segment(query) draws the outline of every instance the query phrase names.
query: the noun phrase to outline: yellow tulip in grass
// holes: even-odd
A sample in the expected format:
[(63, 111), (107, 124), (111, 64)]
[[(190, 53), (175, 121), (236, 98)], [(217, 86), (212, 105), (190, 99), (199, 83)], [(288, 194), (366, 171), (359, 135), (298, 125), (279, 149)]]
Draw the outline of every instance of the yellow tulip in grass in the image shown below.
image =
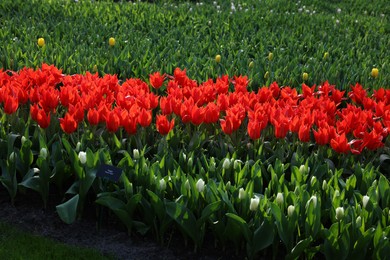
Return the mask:
[(268, 79), (269, 77), (269, 71), (266, 71), (264, 75), (264, 79)]
[(307, 81), (309, 77), (308, 73), (304, 72), (302, 75), (303, 80), (306, 81)]
[(221, 55), (216, 55), (215, 59), (216, 63), (220, 63), (221, 59)]
[(111, 46), (115, 46), (116, 42), (115, 38), (111, 37), (110, 39), (109, 37), (109, 45)]
[(249, 64), (249, 68), (252, 69), (254, 66), (254, 62), (252, 60)]
[(379, 70), (377, 68), (373, 68), (371, 72), (371, 76), (374, 78), (377, 78), (379, 74)]
[(271, 51), (268, 55), (268, 60), (271, 61), (273, 60), (273, 54)]
[(37, 43), (39, 47), (43, 47), (45, 45), (45, 41), (44, 38), (39, 38), (37, 42)]

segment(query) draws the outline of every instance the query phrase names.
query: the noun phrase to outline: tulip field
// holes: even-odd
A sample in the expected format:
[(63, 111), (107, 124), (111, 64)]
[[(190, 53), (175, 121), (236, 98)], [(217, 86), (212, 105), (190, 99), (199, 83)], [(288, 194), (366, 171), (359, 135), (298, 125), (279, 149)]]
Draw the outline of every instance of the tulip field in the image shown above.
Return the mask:
[(5, 0), (0, 3), (0, 166), (0, 188), (11, 203), (28, 192), (39, 195), (42, 207), (55, 207), (60, 219), (69, 225), (93, 211), (98, 226), (107, 221), (116, 221), (131, 235), (151, 236), (164, 247), (171, 236), (180, 237), (189, 249), (201, 253), (206, 240), (213, 241), (215, 248), (249, 258), (326, 259), (387, 259), (390, 255), (390, 97), (389, 48), (390, 44), (388, 6), (381, 2), (351, 1), (189, 1), (31, 1), (29, 5), (16, 1)]

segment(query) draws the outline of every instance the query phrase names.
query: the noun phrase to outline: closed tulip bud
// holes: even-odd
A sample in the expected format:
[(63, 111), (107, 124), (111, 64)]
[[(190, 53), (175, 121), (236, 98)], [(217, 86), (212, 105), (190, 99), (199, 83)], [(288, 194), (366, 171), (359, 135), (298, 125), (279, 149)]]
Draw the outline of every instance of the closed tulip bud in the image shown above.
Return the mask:
[(322, 186), (322, 190), (325, 191), (327, 190), (327, 181), (325, 180), (323, 180)]
[(77, 142), (75, 150), (76, 150), (76, 152), (80, 151), (81, 145), (81, 143), (79, 142)]
[(39, 38), (37, 42), (37, 43), (39, 47), (43, 47), (45, 45), (45, 41), (44, 38)]
[(317, 180), (315, 176), (312, 176), (310, 183), (312, 187), (317, 181)]
[(366, 208), (367, 204), (368, 203), (370, 198), (368, 197), (370, 196), (364, 195), (362, 199), (362, 202), (363, 208)]
[(230, 168), (230, 160), (227, 158), (225, 158), (225, 159), (222, 166), (224, 167), (222, 168), (226, 170)]
[(82, 151), (80, 151), (78, 155), (78, 157), (80, 161), (80, 163), (84, 165), (87, 161), (86, 152)]
[(268, 55), (268, 60), (271, 61), (272, 61), (274, 56), (272, 52), (271, 51)]
[(22, 136), (21, 140), (22, 146), (24, 144), (27, 139), (25, 136)]
[(187, 163), (189, 168), (190, 166), (190, 169), (193, 165), (193, 158), (191, 157), (189, 159), (188, 157), (188, 162)]
[(373, 68), (371, 72), (371, 76), (374, 78), (377, 78), (379, 74), (379, 70), (377, 68)]
[(362, 223), (361, 216), (358, 216), (356, 219), (356, 227), (359, 228), (361, 227)]
[(233, 166), (235, 170), (237, 170), (239, 166), (242, 162), (241, 160), (234, 160), (234, 164), (233, 165), (235, 166)]
[(244, 189), (242, 188), (239, 189), (239, 194), (238, 198), (241, 200), (245, 198), (246, 197), (246, 193)]
[(98, 68), (96, 64), (93, 66), (93, 72), (98, 72)]
[(189, 180), (187, 179), (184, 185), (187, 190), (190, 190), (190, 187)]
[(186, 155), (187, 154), (183, 153), (182, 154), (184, 161), (186, 161)]
[(252, 69), (254, 66), (254, 62), (252, 60), (249, 64), (249, 68)]
[(252, 211), (256, 211), (258, 209), (259, 203), (259, 197), (254, 197), (256, 198), (251, 198), (250, 205), (250, 210)]
[(166, 183), (164, 179), (160, 179), (159, 183), (159, 187), (161, 191), (164, 191), (166, 188)]
[(109, 45), (111, 46), (115, 46), (116, 42), (115, 38), (111, 37), (110, 39), (109, 37)]
[(42, 148), (40, 151), (40, 157), (44, 158), (45, 160), (47, 157), (47, 149), (46, 148)]
[(287, 210), (288, 216), (288, 217), (292, 217), (293, 214), (295, 210), (295, 206), (292, 205), (288, 206)]
[(306, 81), (307, 81), (309, 76), (308, 73), (304, 72), (302, 75), (303, 80)]
[(9, 157), (10, 162), (14, 163), (13, 162), (15, 161), (15, 156), (16, 158), (15, 152), (12, 152)]
[(264, 79), (268, 79), (269, 77), (269, 71), (266, 71), (264, 75)]
[(220, 63), (221, 61), (221, 55), (216, 55), (215, 59), (216, 63)]
[(337, 208), (336, 209), (336, 219), (340, 221), (344, 216), (344, 209), (343, 207), (339, 207)]
[(228, 190), (231, 188), (231, 183), (232, 182), (228, 181), (225, 186), (225, 189)]
[(335, 190), (334, 195), (334, 197), (339, 197), (340, 195), (340, 194), (339, 190)]
[(307, 202), (306, 205), (306, 207), (307, 209), (312, 201), (314, 208), (318, 207), (317, 206), (317, 198), (314, 194)]
[(214, 172), (216, 168), (216, 164), (214, 160), (210, 162), (209, 166), (209, 170), (210, 172)]
[(140, 158), (139, 150), (137, 149), (133, 149), (133, 157), (136, 161), (137, 160)]
[(376, 187), (377, 185), (377, 180), (374, 180), (372, 183), (372, 187)]
[(329, 57), (329, 53), (327, 52), (325, 52), (323, 57), (324, 59), (328, 59)]
[(284, 202), (284, 197), (282, 193), (278, 193), (276, 197), (276, 202), (277, 204), (282, 205)]
[(205, 182), (201, 179), (199, 179), (196, 184), (196, 189), (197, 187), (198, 192), (203, 192), (205, 187)]

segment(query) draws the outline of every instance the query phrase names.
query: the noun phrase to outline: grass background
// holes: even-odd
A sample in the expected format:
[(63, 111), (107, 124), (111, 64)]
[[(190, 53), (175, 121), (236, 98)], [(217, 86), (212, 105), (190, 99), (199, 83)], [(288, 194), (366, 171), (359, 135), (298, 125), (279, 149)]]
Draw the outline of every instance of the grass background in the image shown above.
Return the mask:
[[(308, 84), (319, 84), (326, 80), (342, 89), (359, 82), (366, 88), (389, 87), (390, 27), (389, 19), (390, 7), (385, 1), (352, 0), (346, 1), (308, 1), (272, 0), (228, 1), (169, 1), (139, 2), (29, 0), (28, 4), (20, 0), (3, 0), (0, 4), (0, 65), (5, 69), (18, 70), (24, 67), (38, 67), (43, 62), (55, 65), (70, 74), (92, 71), (95, 64), (100, 74), (118, 74), (121, 79), (135, 77), (146, 79), (151, 72), (172, 73), (175, 67), (186, 68), (189, 76), (199, 81), (204, 81), (222, 74), (236, 75), (241, 74), (249, 75), (252, 89), (276, 81), (280, 84), (299, 87), (302, 82), (302, 72), (309, 73)], [(379, 68), (379, 77), (375, 80), (369, 75), (373, 67)], [(45, 38), (46, 44), (42, 49), (36, 44), (39, 37)], [(116, 46), (110, 47), (107, 41), (111, 37), (116, 38)], [(223, 57), (218, 65), (214, 58), (218, 53)], [(275, 55), (271, 62), (267, 57), (270, 51)], [(329, 59), (323, 59), (325, 51), (329, 53)], [(265, 71), (269, 71), (269, 79), (264, 78)], [(249, 68), (251, 60), (254, 66)]]

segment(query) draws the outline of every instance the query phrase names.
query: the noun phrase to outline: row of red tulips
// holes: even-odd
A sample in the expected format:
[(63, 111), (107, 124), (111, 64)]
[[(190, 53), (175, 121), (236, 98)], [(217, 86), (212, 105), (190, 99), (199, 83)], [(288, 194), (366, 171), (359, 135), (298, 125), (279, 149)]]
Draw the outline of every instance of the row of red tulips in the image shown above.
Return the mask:
[(13, 114), (22, 106), (29, 106), (31, 118), (36, 121), (41, 128), (47, 128), (50, 124), (51, 116), (57, 113), (62, 131), (69, 134), (75, 131), (84, 119), (91, 125), (105, 124), (108, 132), (115, 132), (122, 126), (128, 134), (136, 134), (138, 126), (149, 127), (153, 120), (153, 109), (157, 115), (155, 121), (157, 131), (163, 135), (168, 134), (178, 120), (185, 124), (212, 124), (219, 125), (224, 133), (230, 135), (244, 124), (251, 139), (255, 140), (260, 138), (262, 130), (272, 124), (276, 138), (285, 138), (288, 132), (296, 133), (301, 142), (315, 141), (318, 145), (329, 145), (338, 153), (361, 153), (364, 148), (374, 150), (383, 146), (390, 127), (390, 90), (376, 89), (370, 97), (366, 90), (358, 83), (348, 92), (338, 90), (327, 82), (321, 85), (309, 87), (303, 83), (301, 94), (296, 89), (287, 86), (281, 87), (275, 82), (268, 87), (259, 88), (257, 92), (247, 90), (248, 79), (245, 75), (231, 78), (225, 75), (214, 80), (211, 79), (200, 84), (186, 76), (186, 71), (176, 68), (173, 75), (162, 75), (158, 72), (150, 75), (149, 84), (139, 79), (128, 79), (122, 82), (114, 75), (99, 76), (88, 72), (84, 75), (63, 75), (61, 71), (52, 65), (43, 64), (41, 68), (34, 70), (30, 68), (23, 69), (18, 72), (0, 70), (0, 101), (6, 114)]

